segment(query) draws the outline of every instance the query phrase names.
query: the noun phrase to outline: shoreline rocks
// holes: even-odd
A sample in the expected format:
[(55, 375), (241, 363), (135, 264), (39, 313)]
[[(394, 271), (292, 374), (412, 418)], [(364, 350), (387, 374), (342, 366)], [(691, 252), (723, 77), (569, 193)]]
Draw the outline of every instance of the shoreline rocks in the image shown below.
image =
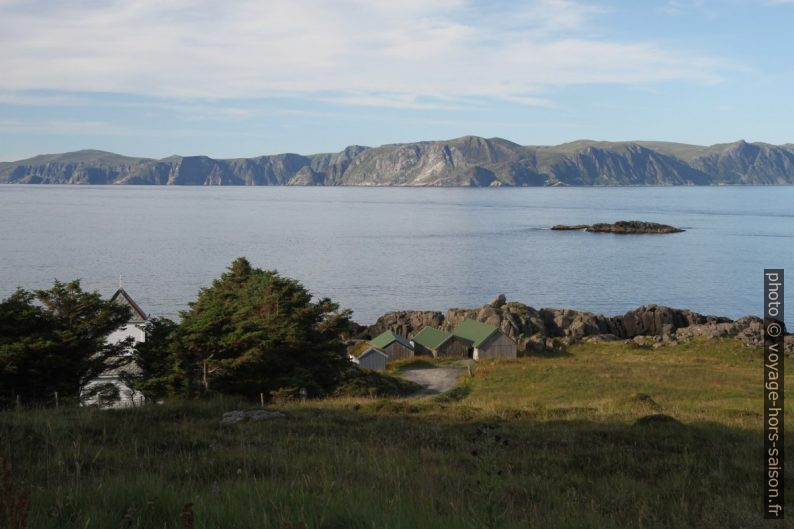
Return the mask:
[[(387, 329), (391, 329), (410, 339), (426, 325), (449, 331), (465, 319), (472, 319), (496, 326), (517, 343), (519, 352), (538, 353), (557, 350), (576, 343), (638, 340), (656, 347), (675, 344), (702, 336), (710, 338), (735, 337), (748, 347), (763, 347), (763, 320), (752, 315), (734, 320), (724, 317), (700, 314), (689, 310), (656, 305), (645, 305), (615, 317), (569, 309), (544, 308), (538, 309), (516, 302), (509, 302), (501, 295), (490, 303), (482, 307), (467, 309), (449, 309), (446, 314), (436, 311), (401, 311), (384, 314), (376, 323), (363, 329), (358, 338), (365, 339), (373, 337)], [(785, 339), (786, 351), (794, 355), (794, 335), (787, 335)]]
[(444, 320), (444, 315), (439, 311), (397, 311), (386, 313), (379, 318), (374, 325), (363, 327), (361, 334), (369, 335), (371, 339), (387, 330), (391, 330), (400, 335), (406, 337), (411, 337), (423, 327), (428, 326), (440, 328)]
[(614, 223), (600, 223), (589, 225), (582, 224), (576, 225), (555, 225), (550, 229), (556, 231), (583, 231), (597, 233), (636, 234), (656, 234), (679, 233), (686, 230), (668, 225), (642, 221), (619, 221)]

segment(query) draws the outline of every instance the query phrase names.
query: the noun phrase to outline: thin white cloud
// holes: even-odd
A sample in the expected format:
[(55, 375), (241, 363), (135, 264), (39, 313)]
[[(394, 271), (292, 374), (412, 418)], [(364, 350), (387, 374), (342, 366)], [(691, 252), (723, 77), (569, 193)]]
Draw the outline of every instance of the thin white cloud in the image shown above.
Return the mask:
[[(0, 119), (0, 134), (15, 134), (38, 133), (67, 135), (75, 137), (88, 137), (95, 138), (99, 136), (110, 137), (140, 137), (151, 138), (153, 133), (151, 127), (135, 126), (125, 126), (109, 122), (93, 120), (28, 120)], [(196, 127), (196, 128), (181, 128), (161, 129), (157, 131), (157, 136), (161, 138), (210, 137), (222, 137), (226, 135), (211, 128)], [(233, 134), (237, 137), (260, 137), (259, 132), (248, 130), (238, 130)]]
[(293, 95), (321, 98), (337, 93), (339, 102), (405, 108), (430, 108), (429, 99), (490, 97), (533, 104), (550, 104), (546, 98), (536, 95), (548, 87), (592, 83), (650, 83), (673, 80), (714, 82), (729, 65), (709, 58), (671, 50), (652, 42), (623, 42), (590, 35), (591, 23), (603, 10), (574, 0), (535, 0), (497, 9), (460, 0), (377, 2), (361, 0), (240, 0), (234, 3), (211, 0), (32, 0), (26, 1), (0, 0), (0, 91), (39, 90), (125, 93), (168, 98), (250, 98)]
[(73, 106), (81, 102), (81, 98), (72, 95), (60, 94), (35, 94), (8, 92), (0, 92), (0, 105), (29, 106)]
[(110, 123), (100, 121), (50, 120), (38, 121), (16, 120), (6, 119), (0, 121), (0, 133), (53, 133), (79, 135), (95, 135), (100, 134), (104, 135), (121, 136), (134, 135), (126, 128), (117, 126)]
[(667, 0), (664, 4), (657, 8), (658, 11), (673, 16), (683, 15), (692, 12), (711, 17), (723, 12), (728, 8), (733, 8), (745, 6), (769, 6), (794, 5), (794, 0)]

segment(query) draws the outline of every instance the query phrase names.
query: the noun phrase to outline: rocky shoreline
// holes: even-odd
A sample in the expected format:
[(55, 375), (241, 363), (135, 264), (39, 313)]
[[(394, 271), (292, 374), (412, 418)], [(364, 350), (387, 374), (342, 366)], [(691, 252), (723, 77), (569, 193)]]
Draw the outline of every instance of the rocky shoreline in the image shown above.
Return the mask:
[[(439, 311), (398, 311), (384, 314), (373, 325), (360, 327), (356, 337), (360, 339), (371, 338), (389, 329), (410, 339), (426, 325), (449, 330), (465, 319), (473, 319), (497, 326), (517, 343), (519, 353), (541, 353), (563, 349), (569, 345), (585, 342), (631, 341), (656, 347), (672, 345), (700, 336), (711, 338), (735, 337), (748, 347), (763, 347), (763, 320), (755, 316), (747, 316), (736, 320), (657, 305), (645, 305), (619, 316), (609, 316), (576, 310), (547, 308), (536, 309), (518, 302), (508, 302), (503, 294), (481, 308), (465, 309), (450, 309), (444, 314)], [(785, 339), (786, 351), (794, 355), (794, 335), (787, 335)]]
[(600, 223), (589, 225), (584, 224), (574, 225), (555, 225), (550, 229), (556, 231), (584, 231), (596, 233), (637, 234), (655, 234), (678, 233), (685, 231), (683, 229), (668, 225), (642, 221), (619, 221), (614, 223)]

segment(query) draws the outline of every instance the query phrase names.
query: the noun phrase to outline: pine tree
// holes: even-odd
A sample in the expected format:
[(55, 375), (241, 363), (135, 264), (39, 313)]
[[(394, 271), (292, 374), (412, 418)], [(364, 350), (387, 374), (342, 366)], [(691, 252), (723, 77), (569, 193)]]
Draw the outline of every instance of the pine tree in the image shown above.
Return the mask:
[(284, 388), (305, 388), (308, 395), (321, 395), (333, 389), (349, 364), (339, 336), (350, 327), (350, 311), (339, 311), (339, 306), (326, 298), (313, 301), (310, 293), (297, 281), (280, 276), (277, 272), (253, 268), (244, 257), (233, 262), (229, 269), (209, 287), (200, 291), (198, 298), (182, 315), (182, 322), (177, 331), (176, 368), (184, 376), (183, 389), (189, 395), (202, 395), (212, 392), (243, 395), (252, 398)]
[(179, 325), (168, 318), (152, 318), (146, 322), (144, 329), (146, 337), (145, 341), (138, 342), (131, 347), (132, 361), (137, 368), (121, 374), (122, 380), (132, 388), (142, 393), (149, 399), (153, 399), (180, 394), (184, 378), (178, 367), (179, 357), (177, 353), (177, 345), (176, 336)]
[(83, 292), (79, 280), (66, 283), (55, 281), (51, 289), (32, 292), (19, 289), (7, 299), (0, 301), (0, 405), (8, 405), (18, 398), (24, 403), (44, 403), (52, 401), (54, 393), (58, 391), (61, 402), (77, 401), (81, 387), (107, 369), (115, 367), (126, 361), (121, 353), (131, 344), (127, 342), (111, 345), (106, 343), (107, 336), (130, 319), (129, 308), (102, 299), (97, 292)]

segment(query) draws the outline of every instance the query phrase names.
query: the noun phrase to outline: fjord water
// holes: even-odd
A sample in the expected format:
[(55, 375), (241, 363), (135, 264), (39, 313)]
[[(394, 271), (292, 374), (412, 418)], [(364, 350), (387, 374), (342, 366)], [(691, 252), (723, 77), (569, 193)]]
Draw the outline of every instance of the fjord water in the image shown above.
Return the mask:
[[(643, 304), (656, 303), (734, 318), (762, 312), (763, 268), (789, 268), (794, 291), (794, 187), (492, 188), (378, 188), (51, 186), (0, 186), (0, 296), (5, 297), (18, 286), (31, 289), (50, 286), (53, 279), (81, 278), (84, 286), (110, 296), (120, 282), (148, 313), (173, 317), (238, 256), (246, 256), (255, 266), (273, 269), (303, 282), (318, 297), (328, 296), (354, 311), (354, 319), (367, 324), (386, 311), (481, 306), (500, 293), (535, 307), (565, 307), (616, 315)], [(645, 220), (685, 227), (687, 232), (667, 235), (621, 235), (549, 231), (550, 225), (603, 222)], [(790, 304), (786, 322), (794, 323), (794, 305)]]

